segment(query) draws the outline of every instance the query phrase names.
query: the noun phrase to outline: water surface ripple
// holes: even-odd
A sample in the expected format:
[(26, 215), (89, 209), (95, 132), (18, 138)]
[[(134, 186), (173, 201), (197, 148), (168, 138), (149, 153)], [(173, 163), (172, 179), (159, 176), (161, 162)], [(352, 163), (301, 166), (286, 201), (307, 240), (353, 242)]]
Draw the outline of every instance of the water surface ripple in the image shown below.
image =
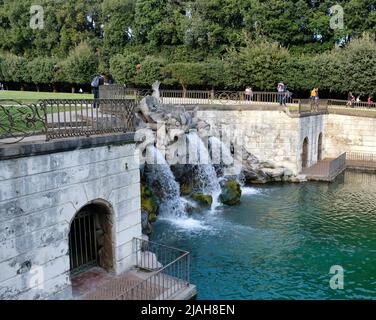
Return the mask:
[[(204, 227), (191, 229), (189, 223), (177, 224), (165, 219), (158, 221), (154, 228), (153, 240), (191, 251), (191, 281), (198, 286), (198, 299), (376, 299), (376, 175), (347, 171), (331, 183), (277, 184), (244, 188), (241, 205), (234, 207), (222, 207), (214, 214), (205, 213), (190, 218)], [(332, 265), (341, 265), (345, 270), (345, 290), (332, 290), (329, 285), (330, 276), (329, 271)]]

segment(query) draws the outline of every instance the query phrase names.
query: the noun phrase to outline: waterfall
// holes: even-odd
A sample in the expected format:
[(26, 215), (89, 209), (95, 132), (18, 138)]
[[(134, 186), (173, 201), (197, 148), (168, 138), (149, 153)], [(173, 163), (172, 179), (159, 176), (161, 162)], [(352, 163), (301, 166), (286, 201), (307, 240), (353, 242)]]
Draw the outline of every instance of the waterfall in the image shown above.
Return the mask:
[(151, 145), (146, 148), (146, 153), (150, 170), (147, 176), (147, 182), (149, 185), (153, 185), (157, 184), (160, 189), (162, 196), (162, 202), (160, 207), (160, 211), (162, 215), (183, 216), (185, 213), (184, 205), (180, 198), (180, 188), (178, 183), (177, 183), (168, 163), (166, 162), (165, 158), (159, 150), (154, 146)]
[(233, 157), (228, 146), (225, 145), (221, 140), (216, 137), (213, 136), (209, 138), (209, 141), (211, 153), (212, 163), (217, 164), (228, 166), (232, 165), (234, 161)]
[(213, 136), (209, 138), (209, 147), (211, 153), (212, 163), (220, 166), (222, 170), (223, 177), (230, 176), (235, 177), (241, 184), (242, 178), (241, 180), (242, 164), (242, 154), (233, 156), (231, 152), (229, 147), (222, 141), (216, 137)]
[(201, 184), (201, 192), (205, 194), (210, 194), (213, 198), (213, 206), (211, 207), (216, 207), (218, 203), (218, 197), (221, 192), (221, 188), (214, 168), (211, 162), (208, 150), (205, 145), (196, 132), (190, 132), (187, 136), (189, 144), (189, 154), (190, 164), (198, 164), (198, 178)]

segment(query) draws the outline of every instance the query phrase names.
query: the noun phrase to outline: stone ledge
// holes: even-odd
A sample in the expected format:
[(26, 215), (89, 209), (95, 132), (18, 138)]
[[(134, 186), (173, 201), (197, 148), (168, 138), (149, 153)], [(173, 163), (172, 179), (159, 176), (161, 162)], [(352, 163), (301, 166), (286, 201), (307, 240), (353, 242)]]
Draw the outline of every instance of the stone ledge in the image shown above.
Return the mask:
[(100, 135), (85, 137), (76, 137), (46, 141), (40, 141), (42, 140), (34, 141), (22, 142), (11, 144), (0, 145), (0, 160), (5, 160), (17, 158), (34, 156), (55, 153), (75, 150), (110, 145), (119, 145), (131, 143), (134, 143), (134, 132), (130, 133), (124, 133)]

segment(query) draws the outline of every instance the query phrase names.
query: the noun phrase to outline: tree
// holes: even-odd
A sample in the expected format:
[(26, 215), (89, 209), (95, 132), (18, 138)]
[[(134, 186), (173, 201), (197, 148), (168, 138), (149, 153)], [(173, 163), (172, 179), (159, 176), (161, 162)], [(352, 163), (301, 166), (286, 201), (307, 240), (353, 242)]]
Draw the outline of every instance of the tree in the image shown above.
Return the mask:
[(369, 94), (376, 95), (376, 41), (366, 34), (361, 38), (351, 41), (344, 49), (342, 53), (342, 62), (340, 65), (340, 77), (343, 78), (341, 92), (353, 91), (353, 92), (364, 96)]
[(239, 52), (234, 50), (230, 52), (226, 59), (229, 66), (228, 85), (229, 87), (238, 88), (249, 85), (259, 90), (274, 90), (278, 82), (283, 81), (286, 77), (287, 69), (286, 71), (287, 62), (289, 58), (289, 54), (287, 49), (281, 47), (276, 43), (261, 42), (250, 44), (246, 47), (239, 50)]
[(157, 58), (151, 56), (147, 56), (141, 63), (136, 75), (135, 80), (136, 85), (147, 86), (152, 85), (155, 81), (159, 81), (163, 80), (163, 75), (162, 71), (166, 63), (163, 59)]
[(31, 82), (35, 84), (37, 88), (37, 91), (39, 91), (39, 84), (51, 84), (55, 83), (55, 71), (56, 59), (47, 57), (38, 57), (28, 62), (28, 69), (30, 72)]
[[(66, 82), (77, 85), (80, 84), (89, 84), (97, 72), (97, 59), (92, 50), (86, 43), (81, 43), (72, 51), (62, 65), (64, 77)], [(76, 91), (75, 90), (74, 86), (72, 86), (72, 92)]]
[(2, 68), (1, 66), (3, 80), (6, 82), (14, 82), (20, 84), (21, 90), (24, 90), (24, 84), (30, 82), (30, 76), (28, 68), (27, 60), (25, 58), (17, 56), (12, 54), (8, 54), (3, 57), (2, 62)]
[(204, 79), (205, 84), (211, 85), (214, 91), (214, 87), (218, 87), (222, 88), (226, 86), (227, 85), (228, 73), (228, 66), (225, 61), (218, 59), (210, 59), (212, 60), (208, 60), (205, 64), (205, 68)]
[(111, 55), (122, 53), (124, 48), (133, 38), (133, 29), (135, 5), (135, 2), (131, 0), (105, 0), (102, 5), (102, 14), (104, 18), (104, 24), (103, 47), (105, 58), (109, 60)]
[(192, 47), (200, 47), (202, 50), (209, 51), (215, 50), (221, 52), (225, 47), (232, 46), (237, 46), (242, 43), (243, 15), (241, 8), (242, 1), (234, 0), (199, 0), (188, 3), (184, 22), (184, 39), (186, 44)]
[(184, 1), (156, 0), (136, 0), (135, 11), (135, 19), (134, 23), (136, 40), (141, 43), (146, 44), (154, 48), (157, 48), (162, 45), (172, 45), (181, 44), (183, 40), (182, 24), (185, 13)]
[(266, 37), (268, 41), (274, 41), (285, 46), (297, 44), (303, 44), (315, 41), (309, 26), (310, 17), (312, 13), (309, 6), (309, 1), (300, 0), (296, 1), (274, 0), (268, 0), (264, 1), (258, 0), (249, 0), (244, 3), (243, 11), (246, 31), (255, 39), (260, 36)]
[(175, 63), (167, 65), (164, 69), (165, 83), (169, 84), (178, 83), (181, 85), (184, 92), (184, 96), (187, 89), (188, 85), (199, 85), (203, 84), (203, 81), (205, 73), (205, 67), (203, 63)]
[(118, 83), (129, 84), (135, 84), (135, 79), (137, 72), (136, 66), (140, 63), (140, 57), (136, 54), (128, 54), (124, 54), (126, 55), (118, 54), (114, 56), (110, 60), (110, 72)]

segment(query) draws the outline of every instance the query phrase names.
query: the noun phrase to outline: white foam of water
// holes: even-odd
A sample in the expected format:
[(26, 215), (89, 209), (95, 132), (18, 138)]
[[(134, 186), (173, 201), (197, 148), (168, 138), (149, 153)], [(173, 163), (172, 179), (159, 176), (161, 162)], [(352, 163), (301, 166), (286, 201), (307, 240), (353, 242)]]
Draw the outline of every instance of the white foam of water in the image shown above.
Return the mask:
[(181, 217), (177, 219), (175, 219), (171, 217), (163, 216), (165, 217), (160, 217), (159, 220), (163, 220), (175, 225), (176, 226), (182, 229), (189, 230), (193, 230), (197, 231), (202, 230), (210, 230), (211, 228), (210, 226), (206, 225), (204, 221), (192, 218), (193, 217)]
[(212, 158), (212, 163), (216, 164), (231, 165), (232, 165), (234, 160), (230, 151), (229, 147), (224, 144), (221, 140), (214, 136), (213, 136), (209, 138), (209, 140)]
[(189, 143), (190, 155), (190, 159), (194, 161), (198, 166), (198, 178), (201, 184), (201, 192), (205, 194), (209, 194), (213, 196), (213, 201), (212, 208), (214, 209), (220, 204), (218, 199), (221, 192), (221, 188), (214, 168), (210, 160), (209, 154), (207, 149), (205, 145), (196, 132), (190, 132), (187, 136)]
[(162, 203), (160, 209), (161, 214), (171, 215), (175, 217), (180, 216), (185, 214), (184, 206), (181, 200), (180, 195), (180, 186), (176, 181), (170, 167), (161, 153), (156, 147), (152, 146), (148, 146), (146, 150), (148, 159), (152, 159), (150, 164), (151, 170), (147, 176), (148, 183), (152, 185), (154, 182), (158, 181), (162, 189), (163, 189), (164, 199), (162, 199)]
[(262, 194), (262, 190), (258, 188), (252, 187), (242, 187), (242, 195), (247, 195)]

